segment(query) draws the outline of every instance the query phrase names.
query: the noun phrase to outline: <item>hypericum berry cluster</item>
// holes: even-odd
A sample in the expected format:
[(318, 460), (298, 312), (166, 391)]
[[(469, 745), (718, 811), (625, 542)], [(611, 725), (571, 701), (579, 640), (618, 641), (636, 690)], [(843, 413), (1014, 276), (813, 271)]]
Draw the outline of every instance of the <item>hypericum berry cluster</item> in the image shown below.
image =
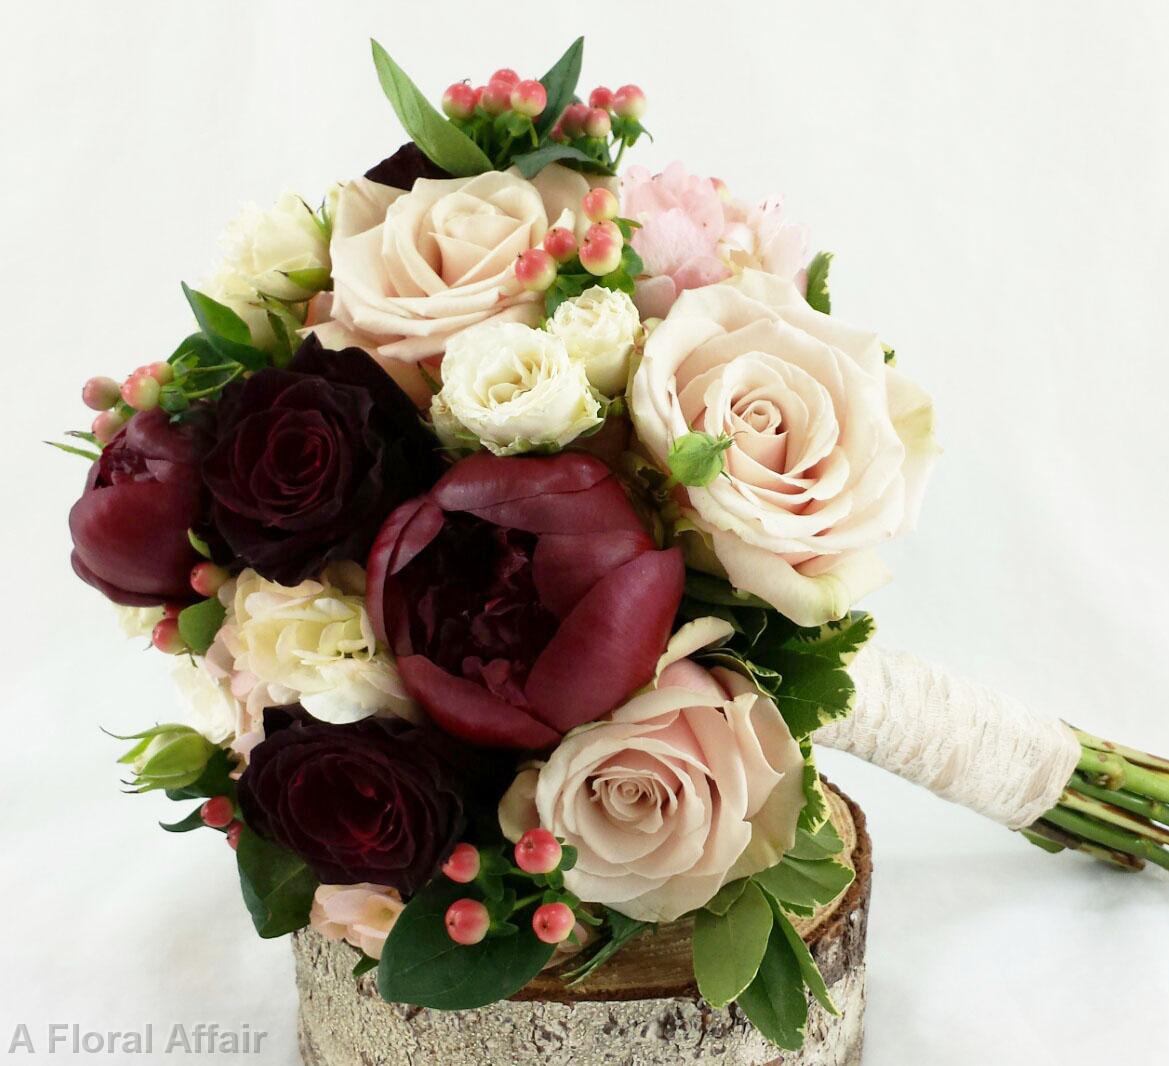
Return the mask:
[[(189, 647), (180, 630), (179, 616), (183, 609), (182, 605), (166, 604), (163, 617), (153, 628), (150, 641), (156, 649), (166, 654), (177, 655), (189, 651)], [(210, 561), (205, 561), (196, 564), (191, 570), (190, 579), (191, 588), (199, 596), (205, 599), (215, 596), (230, 576), (227, 570)]]
[[(446, 911), (445, 924), (450, 939), (463, 946), (475, 945), (491, 935), (503, 936), (515, 933), (518, 927), (510, 920), (519, 913), (534, 906), (529, 919), (534, 934), (545, 944), (559, 944), (572, 936), (578, 920), (589, 922), (596, 920), (580, 911), (580, 900), (564, 888), (564, 874), (575, 864), (575, 849), (564, 846), (547, 829), (535, 828), (526, 832), (515, 846), (513, 866), (500, 851), (481, 850), (468, 843), (458, 844), (442, 869), (444, 876), (458, 884), (474, 885), (482, 891), (483, 899), (464, 897), (453, 902)], [(506, 882), (518, 879), (537, 890), (522, 897)]]
[(635, 278), (644, 270), (642, 261), (628, 241), (637, 223), (631, 220), (619, 218), (619, 201), (608, 188), (596, 187), (582, 198), (582, 211), (591, 224), (579, 244), (573, 232), (562, 227), (553, 227), (546, 232), (541, 247), (530, 249), (518, 257), (515, 264), (516, 278), (521, 287), (532, 292), (545, 294), (545, 312), (550, 316), (562, 301), (579, 295), (594, 284), (633, 294)]
[(204, 825), (211, 828), (225, 831), (227, 842), (232, 849), (236, 851), (244, 827), (242, 822), (237, 819), (235, 802), (228, 795), (219, 795), (208, 799), (199, 809), (199, 815)]
[(646, 96), (638, 86), (630, 84), (613, 91), (600, 85), (590, 93), (588, 104), (576, 102), (568, 106), (558, 120), (550, 135), (554, 141), (573, 146), (606, 167), (616, 169), (626, 148), (632, 146), (646, 131), (641, 121), (646, 109)]
[(82, 387), (82, 399), (86, 406), (98, 413), (93, 422), (91, 432), (97, 443), (107, 444), (135, 412), (151, 410), (160, 405), (163, 387), (171, 384), (175, 376), (173, 367), (168, 362), (156, 362), (138, 368), (120, 384), (112, 378), (101, 376), (91, 377)]
[(524, 151), (536, 149), (541, 141), (534, 122), (547, 108), (547, 92), (542, 82), (532, 79), (523, 79), (511, 68), (502, 68), (494, 73), (485, 85), (473, 87), (467, 82), (457, 82), (447, 87), (442, 99), (442, 107), (448, 118), (482, 148), (499, 169), (503, 169), (515, 152), (517, 141)]

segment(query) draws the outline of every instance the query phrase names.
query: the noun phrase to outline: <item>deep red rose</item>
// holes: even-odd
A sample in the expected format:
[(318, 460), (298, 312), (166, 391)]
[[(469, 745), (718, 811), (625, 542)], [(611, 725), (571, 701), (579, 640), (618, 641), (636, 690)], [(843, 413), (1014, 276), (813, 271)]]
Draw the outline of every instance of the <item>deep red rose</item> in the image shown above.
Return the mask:
[(255, 832), (297, 854), (324, 884), (370, 883), (390, 886), (409, 897), (434, 876), (464, 832), (464, 799), (442, 749), (451, 745), (439, 734), (393, 718), (368, 718), (351, 724), (337, 725), (319, 722), (295, 707), (268, 710), (265, 714), (266, 739), (251, 751), (249, 765), (238, 783), (238, 797), (244, 820)]
[(200, 523), (202, 495), (199, 467), (208, 442), (203, 422), (199, 416), (174, 425), (167, 414), (158, 408), (134, 415), (93, 464), (83, 494), (70, 511), (69, 525), (74, 545), (71, 562), (77, 575), (118, 604), (147, 607), (167, 602), (189, 602), (195, 598), (189, 579), (191, 569), (201, 559), (191, 546), (188, 531)]
[(454, 176), (432, 162), (412, 140), (404, 144), (389, 157), (381, 161), (365, 173), (364, 178), (378, 183), (407, 191), (411, 190), (418, 179), (448, 179)]
[(220, 402), (218, 440), (203, 465), (203, 476), (212, 498), (212, 522), (232, 555), (268, 579), (291, 586), (319, 572), (330, 559), (364, 559), (380, 523), (397, 504), (434, 484), (440, 468), (434, 440), (421, 425), (415, 406), (393, 381), (361, 348), (328, 351), (312, 336), (303, 343), (287, 369), (267, 368), (225, 391)]
[(369, 557), (367, 607), (376, 633), (394, 649), (405, 685), (443, 730), (477, 745), (537, 749), (554, 744), (567, 730), (605, 715), (648, 681), (668, 638), (682, 592), (685, 569), (679, 549), (657, 550), (615, 477), (600, 459), (570, 452), (549, 458), (503, 458), (481, 453), (458, 462), (428, 494), (401, 505), (381, 528)]

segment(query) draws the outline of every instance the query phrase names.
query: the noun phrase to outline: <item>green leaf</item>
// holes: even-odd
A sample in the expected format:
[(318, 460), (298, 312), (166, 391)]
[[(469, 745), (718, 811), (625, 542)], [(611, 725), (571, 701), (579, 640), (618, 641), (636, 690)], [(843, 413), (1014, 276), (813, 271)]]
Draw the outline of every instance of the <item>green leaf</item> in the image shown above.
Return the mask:
[(575, 987), (582, 983), (630, 942), (647, 930), (656, 928), (653, 924), (629, 918), (624, 915), (606, 908), (606, 922), (610, 931), (609, 939), (584, 963), (563, 974), (567, 987)]
[(243, 896), (258, 934), (263, 938), (275, 938), (304, 927), (307, 923), (318, 880), (299, 857), (263, 839), (245, 826), (240, 838), (236, 856)]
[(798, 827), (810, 833), (815, 833), (826, 824), (830, 825), (827, 801), (815, 762), (814, 749), (811, 736), (807, 736), (799, 741), (804, 760), (803, 775), (803, 787), (805, 803), (800, 812)]
[(201, 806), (196, 808), (181, 820), (173, 823), (158, 823), (163, 830), (172, 833), (184, 833), (206, 826), (201, 816)]
[(268, 359), (266, 354), (254, 346), (248, 326), (234, 311), (183, 283), (182, 288), (195, 317), (206, 338), (207, 343), (222, 358), (236, 362), (250, 370), (258, 370), (267, 365)]
[(749, 883), (749, 878), (743, 878), (725, 884), (705, 905), (704, 909), (716, 915), (725, 915), (730, 908), (738, 901)]
[(92, 462), (100, 459), (100, 453), (62, 443), (51, 441), (43, 441), (47, 444), (63, 452), (84, 458)]
[(631, 244), (624, 244), (621, 257), (622, 267), (630, 278), (636, 278), (645, 272), (644, 261)]
[(702, 909), (696, 914), (693, 938), (693, 957), (695, 978), (702, 996), (715, 1008), (725, 1007), (749, 986), (755, 977), (766, 949), (773, 922), (772, 908), (756, 884), (749, 882), (740, 896), (724, 915), (717, 915)]
[(798, 962), (803, 981), (815, 997), (829, 1014), (836, 1016), (840, 1014), (829, 993), (822, 975), (806, 943), (779, 906), (775, 905), (773, 909), (777, 929), (781, 931)]
[(773, 610), (767, 602), (751, 594), (735, 589), (728, 581), (708, 575), (688, 570), (685, 579), (685, 594), (704, 603), (724, 605), (734, 607), (752, 607)]
[(194, 550), (206, 559), (210, 559), (212, 555), (210, 548), (206, 540), (199, 536), (193, 529), (188, 529), (188, 540)]
[(199, 777), (192, 783), (180, 788), (168, 788), (165, 793), (169, 799), (176, 801), (199, 798), (209, 798), (224, 795), (234, 799), (236, 792), (235, 782), (231, 777), (234, 767), (232, 759), (224, 749), (217, 749), (211, 753)]
[(489, 936), (477, 945), (461, 946), (451, 941), (445, 926), (445, 914), (449, 905), (466, 894), (466, 887), (441, 878), (422, 889), (399, 915), (384, 946), (378, 972), (378, 988), (385, 1001), (446, 1010), (474, 1009), (511, 996), (529, 982), (550, 959), (554, 948), (536, 939), (526, 911), (517, 916), (518, 933), (504, 937)]
[(404, 128), (420, 149), (434, 164), (457, 177), (469, 177), (492, 170), (492, 161), (470, 138), (438, 112), (377, 41), (371, 42), (374, 63), (381, 86)]
[(378, 960), (371, 958), (363, 953), (353, 969), (352, 974), (354, 978), (358, 978), (378, 967)]
[(803, 1045), (807, 1020), (808, 1006), (799, 961), (780, 928), (773, 930), (753, 983), (738, 998), (738, 1005), (764, 1037), (783, 1050), (798, 1051)]
[(330, 286), (331, 276), (329, 269), (324, 267), (316, 267), (285, 271), (284, 275), (293, 284), (305, 289), (318, 290), (325, 290)]
[(180, 634), (192, 652), (199, 655), (205, 654), (210, 647), (223, 623), (226, 612), (224, 606), (215, 598), (210, 598), (183, 609), (178, 616), (178, 626)]
[(819, 252), (812, 260), (808, 268), (807, 294), (806, 298), (808, 303), (812, 308), (825, 314), (831, 314), (831, 301), (829, 287), (829, 273), (834, 254), (830, 252)]
[(789, 853), (775, 866), (753, 876), (753, 881), (775, 900), (784, 905), (792, 904), (803, 907), (821, 907), (833, 902), (851, 884), (855, 876), (852, 869), (834, 860), (809, 860), (793, 858)]
[(579, 149), (569, 145), (550, 142), (531, 152), (514, 157), (511, 161), (520, 171), (523, 177), (530, 180), (547, 166), (555, 162), (564, 161), (576, 162), (589, 165), (590, 172), (613, 173), (610, 169), (599, 165), (595, 159)]
[(541, 138), (551, 130), (567, 106), (572, 102), (580, 76), (583, 60), (584, 36), (577, 38), (560, 58), (540, 80), (546, 91), (547, 101), (546, 106), (536, 122), (537, 133)]
[(843, 851), (843, 842), (831, 821), (826, 821), (815, 834), (801, 828), (797, 830), (796, 842), (786, 855), (794, 858), (813, 861), (829, 859)]

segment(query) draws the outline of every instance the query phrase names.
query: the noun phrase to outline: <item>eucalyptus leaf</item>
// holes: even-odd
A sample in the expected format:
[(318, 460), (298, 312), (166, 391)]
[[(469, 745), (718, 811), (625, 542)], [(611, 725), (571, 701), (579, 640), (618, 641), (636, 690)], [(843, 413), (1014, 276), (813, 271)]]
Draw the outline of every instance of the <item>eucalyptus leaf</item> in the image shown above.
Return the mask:
[(738, 1005), (764, 1037), (784, 1050), (797, 1051), (803, 1046), (807, 1021), (808, 1005), (799, 961), (781, 929), (774, 929), (752, 984), (738, 997)]
[(749, 881), (740, 896), (722, 916), (703, 909), (696, 914), (692, 945), (695, 978), (703, 998), (715, 1008), (725, 1007), (750, 985), (755, 977), (766, 949), (773, 924), (772, 908), (758, 886)]
[(246, 827), (241, 833), (236, 854), (242, 893), (257, 932), (263, 938), (275, 938), (302, 928), (308, 924), (312, 902), (318, 883), (317, 879), (299, 857), (263, 839)]
[(542, 138), (551, 130), (565, 109), (573, 100), (583, 64), (584, 36), (577, 38), (560, 58), (540, 80), (546, 91), (547, 102), (544, 110), (536, 121), (537, 134)]
[(752, 876), (754, 881), (773, 899), (784, 905), (793, 904), (805, 907), (821, 907), (833, 902), (852, 882), (855, 876), (852, 869), (834, 860), (812, 860), (798, 859), (786, 854), (779, 864)]
[(808, 267), (807, 274), (807, 302), (812, 308), (825, 314), (831, 314), (831, 301), (829, 287), (829, 273), (834, 253), (821, 251), (815, 255)]
[(470, 138), (440, 114), (377, 41), (371, 41), (373, 59), (381, 86), (408, 135), (435, 165), (457, 177), (470, 177), (493, 169), (491, 160)]

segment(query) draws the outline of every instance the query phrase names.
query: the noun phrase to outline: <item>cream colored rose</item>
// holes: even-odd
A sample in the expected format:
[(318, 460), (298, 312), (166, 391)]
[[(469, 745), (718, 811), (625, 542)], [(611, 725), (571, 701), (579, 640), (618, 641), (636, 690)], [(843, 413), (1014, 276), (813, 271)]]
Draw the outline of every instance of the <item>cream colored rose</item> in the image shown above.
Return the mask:
[(149, 638), (154, 628), (164, 616), (164, 610), (161, 606), (141, 607), (132, 607), (114, 604), (114, 608), (119, 625), (125, 635), (132, 638), (143, 637)]
[(552, 164), (529, 182), (514, 170), (446, 180), (419, 179), (409, 193), (360, 178), (345, 185), (339, 198), (331, 248), (334, 280), (333, 321), (316, 328), (326, 345), (359, 344), (383, 361), (400, 360), (415, 362), (443, 354), (449, 339), (463, 329), (491, 320), (521, 322), (533, 326), (540, 320), (540, 296), (521, 290), (514, 280), (514, 261), (525, 251), (538, 245), (553, 224), (575, 229), (586, 223), (579, 205), (590, 184), (578, 173)]
[(276, 345), (276, 338), (262, 296), (250, 279), (242, 274), (229, 263), (222, 263), (214, 274), (199, 285), (198, 290), (217, 302), (227, 307), (243, 320), (248, 327), (253, 345), (269, 351)]
[(387, 937), (405, 906), (398, 892), (392, 888), (366, 883), (349, 885), (319, 885), (316, 890), (309, 918), (311, 927), (329, 939), (338, 942), (344, 940), (372, 959), (380, 959)]
[(222, 745), (235, 736), (241, 728), (246, 728), (246, 717), (243, 705), (233, 696), (226, 678), (202, 659), (184, 655), (176, 658), (173, 677), (188, 710), (182, 720), (212, 743)]
[(725, 668), (705, 669), (685, 656), (713, 641), (730, 636), (729, 624), (704, 618), (676, 633), (663, 657), (655, 687), (636, 696), (606, 719), (569, 732), (544, 765), (522, 770), (500, 805), (500, 827), (513, 841), (536, 822), (578, 849), (577, 865), (565, 875), (567, 887), (587, 902), (602, 903), (636, 920), (672, 921), (708, 902), (724, 883), (773, 866), (792, 845), (803, 802), (803, 757), (776, 706), (741, 675)]
[(466, 330), (451, 339), (442, 366), (442, 389), (434, 398), (431, 410), (434, 426), (445, 447), (465, 447), (477, 440), (496, 455), (511, 455), (535, 449), (563, 447), (584, 432), (601, 424), (600, 404), (590, 388), (584, 365), (572, 359), (563, 341), (549, 333), (517, 323), (491, 323)]
[(404, 689), (389, 654), (378, 646), (364, 604), (365, 573), (354, 563), (330, 565), (319, 581), (307, 580), (292, 589), (268, 580), (248, 569), (224, 585), (219, 595), (229, 612), (207, 657), (212, 666), (229, 667), (231, 692), (246, 705), (255, 725), (259, 724), (263, 708), (300, 702), (313, 717), (337, 724), (359, 720), (375, 714), (387, 714), (418, 721), (420, 713)]
[(324, 287), (330, 267), (328, 240), (324, 229), (311, 208), (297, 195), (285, 192), (271, 210), (263, 211), (253, 204), (248, 205), (229, 224), (223, 238), (226, 267), (247, 281), (258, 292), (287, 302), (302, 302)]
[(584, 365), (590, 383), (603, 394), (610, 397), (623, 393), (627, 385), (630, 358), (641, 330), (640, 316), (632, 300), (626, 293), (594, 285), (578, 297), (564, 301), (557, 308), (546, 327), (549, 332), (563, 340), (571, 357)]
[(842, 617), (861, 596), (885, 583), (889, 574), (872, 549), (915, 525), (928, 474), (939, 451), (933, 437), (933, 405), (927, 394), (885, 363), (878, 338), (811, 309), (792, 283), (750, 269), (734, 280), (684, 293), (648, 341), (631, 389), (632, 414), (640, 441), (664, 470), (672, 443), (694, 429), (732, 438), (724, 474), (705, 487), (685, 489), (682, 511), (713, 551), (694, 550), (691, 564), (722, 569), (736, 587), (762, 597), (799, 625), (811, 626)]

